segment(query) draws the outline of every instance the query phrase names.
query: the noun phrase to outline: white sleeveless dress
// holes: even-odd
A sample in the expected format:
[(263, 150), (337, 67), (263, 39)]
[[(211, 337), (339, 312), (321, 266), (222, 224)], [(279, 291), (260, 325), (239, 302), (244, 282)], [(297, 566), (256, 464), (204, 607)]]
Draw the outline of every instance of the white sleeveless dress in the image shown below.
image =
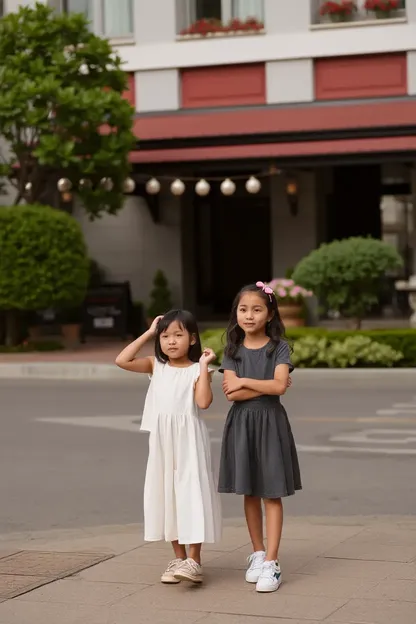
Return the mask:
[(211, 463), (210, 442), (207, 428), (199, 413), (194, 396), (195, 385), (199, 377), (200, 367), (198, 363), (185, 368), (179, 368), (158, 362), (155, 357), (153, 374), (146, 398), (141, 427), (142, 431), (149, 431), (149, 451), (144, 490), (144, 520), (146, 541), (177, 541), (181, 544), (213, 543), (221, 539), (221, 517), (220, 500), (215, 486)]

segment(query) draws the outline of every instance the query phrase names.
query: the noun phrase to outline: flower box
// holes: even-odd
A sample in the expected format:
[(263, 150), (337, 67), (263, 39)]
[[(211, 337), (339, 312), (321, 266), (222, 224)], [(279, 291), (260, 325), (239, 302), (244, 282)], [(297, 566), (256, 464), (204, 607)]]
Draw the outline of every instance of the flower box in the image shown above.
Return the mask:
[(374, 14), (377, 19), (388, 19), (392, 18), (396, 14), (400, 7), (400, 3), (399, 0), (366, 0), (364, 6), (365, 10)]
[(180, 33), (181, 38), (195, 38), (219, 36), (239, 34), (252, 34), (262, 32), (264, 31), (264, 24), (253, 17), (244, 21), (236, 19), (231, 20), (228, 24), (223, 24), (220, 20), (208, 19), (202, 19), (195, 22), (187, 28), (183, 29)]
[(349, 21), (357, 10), (357, 5), (355, 0), (329, 0), (321, 4), (320, 11), (320, 17), (326, 17), (333, 22), (340, 22)]

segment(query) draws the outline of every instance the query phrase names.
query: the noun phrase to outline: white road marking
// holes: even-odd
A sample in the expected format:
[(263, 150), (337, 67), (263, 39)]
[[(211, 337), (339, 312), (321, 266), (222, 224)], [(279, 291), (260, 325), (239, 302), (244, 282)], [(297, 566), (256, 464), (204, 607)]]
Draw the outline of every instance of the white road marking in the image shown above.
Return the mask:
[[(62, 417), (58, 418), (46, 417), (35, 419), (39, 422), (64, 425), (95, 428), (106, 429), (117, 431), (145, 434), (148, 433), (140, 430), (142, 415), (135, 416), (100, 416), (78, 417)], [(220, 443), (222, 439), (214, 436), (211, 440), (212, 443)], [(210, 434), (214, 432), (214, 429), (207, 428)]]
[(335, 435), (330, 437), (331, 442), (368, 443), (373, 444), (397, 444), (399, 445), (412, 443), (416, 442), (416, 430), (396, 429), (366, 429), (366, 430)]
[(410, 414), (416, 414), (416, 405), (415, 407), (411, 409), (412, 408), (388, 409), (380, 409), (376, 411), (377, 416), (378, 415), (387, 415)]
[(310, 453), (323, 453), (330, 454), (339, 452), (344, 453), (379, 454), (390, 455), (416, 455), (416, 449), (398, 449), (374, 447), (353, 447), (327, 446), (301, 445), (297, 445), (297, 449), (299, 452)]

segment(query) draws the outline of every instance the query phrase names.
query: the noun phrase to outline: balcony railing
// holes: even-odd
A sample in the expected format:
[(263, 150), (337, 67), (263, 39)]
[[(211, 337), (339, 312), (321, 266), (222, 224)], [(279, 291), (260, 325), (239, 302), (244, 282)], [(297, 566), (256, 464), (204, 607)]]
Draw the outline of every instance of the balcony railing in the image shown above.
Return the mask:
[(183, 39), (255, 34), (264, 33), (264, 11), (263, 0), (176, 0), (177, 18), (177, 35)]
[(322, 25), (337, 24), (341, 26), (350, 24), (359, 23), (363, 24), (371, 22), (371, 24), (378, 23), (387, 23), (391, 21), (404, 21), (406, 17), (406, 0), (312, 0), (311, 6), (312, 20), (312, 25)]

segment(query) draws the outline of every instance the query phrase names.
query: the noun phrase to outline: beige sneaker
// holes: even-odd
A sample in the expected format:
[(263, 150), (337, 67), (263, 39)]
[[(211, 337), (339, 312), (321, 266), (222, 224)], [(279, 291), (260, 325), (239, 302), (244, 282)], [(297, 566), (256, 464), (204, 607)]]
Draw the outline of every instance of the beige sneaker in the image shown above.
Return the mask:
[(198, 584), (203, 582), (202, 566), (192, 559), (188, 558), (179, 565), (174, 574), (174, 578), (180, 581), (187, 581)]
[(176, 584), (180, 582), (180, 579), (176, 579), (174, 575), (179, 566), (185, 562), (181, 559), (175, 559), (170, 562), (166, 570), (161, 577), (161, 582), (167, 584)]

